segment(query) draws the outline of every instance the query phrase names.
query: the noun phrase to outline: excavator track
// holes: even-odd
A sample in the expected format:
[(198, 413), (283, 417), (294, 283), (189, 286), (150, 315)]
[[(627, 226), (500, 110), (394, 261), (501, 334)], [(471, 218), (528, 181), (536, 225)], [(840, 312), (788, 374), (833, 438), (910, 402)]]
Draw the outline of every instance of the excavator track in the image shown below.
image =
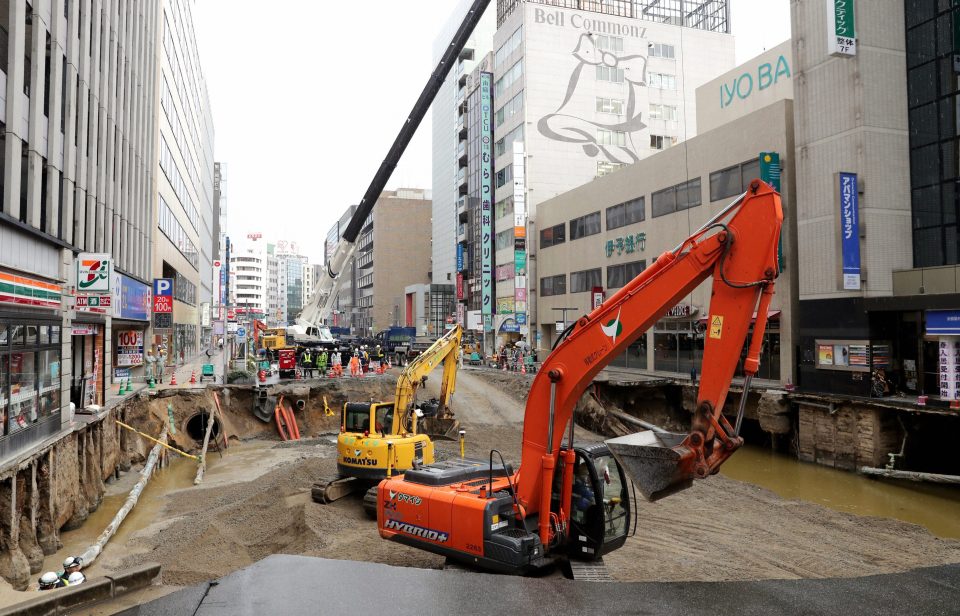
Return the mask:
[(378, 485), (374, 485), (368, 489), (364, 495), (363, 502), (363, 509), (368, 518), (375, 520), (377, 516)]
[(353, 477), (338, 477), (331, 479), (323, 479), (314, 483), (311, 490), (312, 499), (316, 502), (323, 504), (328, 504), (358, 491), (364, 487), (364, 483)]

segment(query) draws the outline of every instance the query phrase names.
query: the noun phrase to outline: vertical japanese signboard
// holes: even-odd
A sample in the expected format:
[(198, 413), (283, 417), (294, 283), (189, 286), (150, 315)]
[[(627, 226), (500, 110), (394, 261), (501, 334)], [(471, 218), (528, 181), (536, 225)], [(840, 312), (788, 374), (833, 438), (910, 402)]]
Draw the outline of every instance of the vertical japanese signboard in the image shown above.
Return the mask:
[(859, 210), (857, 183), (857, 175), (853, 173), (839, 172), (838, 176), (839, 188), (841, 245), (843, 286), (843, 290), (859, 290), (861, 286), (861, 265), (859, 235)]
[[(769, 184), (778, 192), (782, 192), (781, 187), (781, 180), (782, 170), (780, 156), (778, 152), (760, 152), (759, 157), (760, 179)], [(778, 266), (781, 273), (785, 270), (785, 264), (783, 252), (783, 234), (781, 230), (780, 238), (778, 242)]]
[(828, 53), (835, 56), (856, 56), (856, 39), (854, 7), (854, 0), (825, 0), (826, 4), (827, 17)]
[(940, 336), (939, 341), (939, 394), (942, 399), (949, 400), (956, 400), (960, 391), (960, 339), (955, 336)]
[(527, 326), (527, 262), (526, 245), (527, 213), (525, 199), (525, 166), (524, 143), (516, 140), (513, 144), (514, 209), (515, 267), (515, 319), (517, 324), (521, 326)]
[(493, 300), (493, 237), (492, 226), (493, 178), (492, 131), (492, 73), (484, 72), (480, 73), (481, 129), (480, 139), (481, 143), (481, 276), (481, 303), (484, 333), (492, 331)]

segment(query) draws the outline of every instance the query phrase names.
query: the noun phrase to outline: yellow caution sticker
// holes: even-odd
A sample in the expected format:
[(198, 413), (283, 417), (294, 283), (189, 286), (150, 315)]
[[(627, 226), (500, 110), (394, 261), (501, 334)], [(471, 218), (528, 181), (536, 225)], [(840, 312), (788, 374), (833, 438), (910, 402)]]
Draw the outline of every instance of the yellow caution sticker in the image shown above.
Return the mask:
[(724, 316), (716, 315), (710, 318), (709, 335), (710, 339), (722, 339), (722, 334)]

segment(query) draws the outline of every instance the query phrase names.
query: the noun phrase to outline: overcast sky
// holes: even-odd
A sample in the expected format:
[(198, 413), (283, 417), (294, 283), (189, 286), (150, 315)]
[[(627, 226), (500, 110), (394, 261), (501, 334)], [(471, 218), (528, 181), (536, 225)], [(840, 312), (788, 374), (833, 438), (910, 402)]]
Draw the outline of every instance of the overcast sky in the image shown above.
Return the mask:
[[(228, 232), (235, 239), (255, 231), (270, 239), (296, 241), (313, 262), (321, 262), (323, 241), (327, 231), (349, 204), (358, 203), (433, 68), (432, 51), (433, 40), (455, 6), (457, 0), (365, 0), (361, 2), (294, 0), (274, 4), (251, 0), (195, 0), (194, 16), (202, 67), (210, 95), (215, 131), (215, 158), (226, 165)], [(789, 0), (731, 0), (737, 64), (789, 38)], [(431, 122), (428, 114), (387, 187), (431, 187)], [(424, 242), (431, 230), (424, 229)]]

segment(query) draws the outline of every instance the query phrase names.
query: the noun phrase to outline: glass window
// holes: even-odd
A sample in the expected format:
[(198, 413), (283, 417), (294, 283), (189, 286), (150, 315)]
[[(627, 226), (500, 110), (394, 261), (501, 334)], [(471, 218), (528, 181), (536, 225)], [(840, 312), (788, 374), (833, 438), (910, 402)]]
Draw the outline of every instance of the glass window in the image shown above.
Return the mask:
[(595, 463), (599, 481), (601, 497), (606, 518), (604, 526), (604, 542), (615, 540), (626, 535), (628, 529), (629, 521), (625, 504), (629, 502), (629, 495), (625, 486), (621, 479), (619, 468), (612, 456), (604, 456), (596, 459)]
[(7, 389), (9, 370), (9, 355), (5, 353), (0, 353), (0, 423), (0, 434), (6, 434), (7, 419), (9, 408), (9, 401), (7, 397)]
[(716, 201), (738, 195), (742, 193), (741, 165), (736, 165), (720, 171), (710, 173), (710, 197), (711, 201)]
[(607, 267), (607, 287), (613, 289), (622, 287), (632, 280), (644, 270), (646, 266), (645, 260), (638, 261), (610, 266)]
[(645, 197), (640, 197), (606, 209), (606, 229), (610, 230), (643, 221), (645, 218)]
[(40, 406), (40, 417), (47, 417), (57, 412), (60, 408), (60, 388), (61, 384), (59, 350), (38, 351), (38, 375)]
[(655, 192), (651, 195), (652, 201), (652, 217), (662, 216), (676, 211), (676, 192), (674, 188), (667, 189)]
[(627, 165), (624, 163), (615, 163), (607, 161), (597, 161), (597, 177), (599, 178), (614, 172)]
[(582, 217), (577, 218), (570, 221), (570, 237), (571, 241), (601, 232), (600, 213), (601, 212), (597, 211)]
[(550, 228), (541, 230), (540, 235), (540, 248), (542, 249), (561, 244), (565, 242), (565, 223), (561, 223)]
[(9, 368), (10, 372), (10, 406), (8, 424), (8, 433), (13, 433), (25, 429), (37, 419), (37, 390), (35, 360), (35, 352), (19, 352), (10, 354)]
[(389, 433), (392, 431), (392, 427), (394, 406), (392, 404), (388, 405), (381, 405), (376, 408), (376, 420), (375, 431), (382, 433)]
[(575, 272), (571, 272), (570, 277), (570, 291), (573, 293), (591, 291), (593, 287), (598, 287), (602, 286), (602, 272), (600, 268), (592, 269)]
[(760, 177), (760, 171), (759, 158), (746, 162), (741, 165), (741, 174), (743, 183), (741, 187), (741, 193), (747, 190), (751, 181)]
[(540, 296), (544, 297), (556, 295), (561, 295), (566, 293), (566, 276), (562, 274), (554, 276), (542, 278), (540, 280)]
[(677, 186), (677, 210), (689, 209), (701, 205), (702, 199), (700, 178), (696, 178), (685, 183)]

